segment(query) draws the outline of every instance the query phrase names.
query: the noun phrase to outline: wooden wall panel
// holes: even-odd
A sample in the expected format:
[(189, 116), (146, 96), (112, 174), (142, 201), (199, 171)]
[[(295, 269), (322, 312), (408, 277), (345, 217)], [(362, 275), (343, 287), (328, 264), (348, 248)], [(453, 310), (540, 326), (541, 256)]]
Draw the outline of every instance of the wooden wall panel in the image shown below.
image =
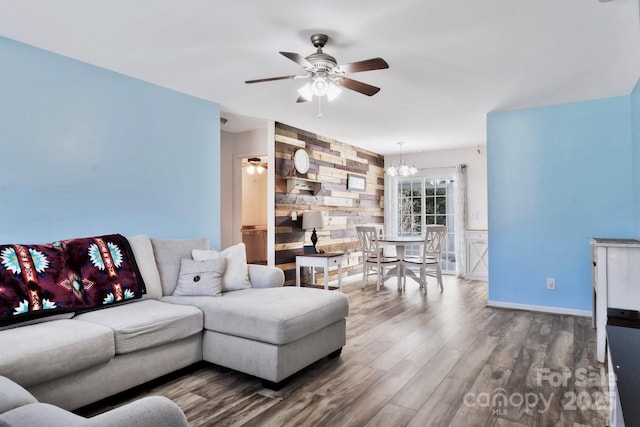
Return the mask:
[[(327, 252), (344, 252), (343, 276), (362, 272), (361, 253), (355, 230), (355, 225), (369, 225), (382, 226), (384, 217), (383, 207), (384, 181), (384, 159), (382, 155), (283, 124), (276, 122), (275, 131), (275, 243), (275, 264), (285, 271), (286, 285), (295, 285), (295, 256), (303, 254), (303, 245), (310, 245), (310, 233), (302, 229), (302, 218), (305, 211), (320, 209), (324, 211), (327, 221), (326, 227), (318, 231), (318, 248)], [(310, 166), (307, 174), (295, 176), (322, 181), (322, 190), (316, 195), (306, 191), (294, 190), (288, 194), (285, 177), (292, 175), (291, 155), (299, 148), (305, 148), (310, 158)], [(347, 190), (347, 178), (350, 173), (365, 176), (366, 190), (362, 192)], [(337, 280), (337, 271), (330, 270), (329, 280)], [(291, 211), (296, 211), (299, 217), (295, 222), (291, 220)], [(305, 272), (303, 268), (302, 281), (310, 281)]]

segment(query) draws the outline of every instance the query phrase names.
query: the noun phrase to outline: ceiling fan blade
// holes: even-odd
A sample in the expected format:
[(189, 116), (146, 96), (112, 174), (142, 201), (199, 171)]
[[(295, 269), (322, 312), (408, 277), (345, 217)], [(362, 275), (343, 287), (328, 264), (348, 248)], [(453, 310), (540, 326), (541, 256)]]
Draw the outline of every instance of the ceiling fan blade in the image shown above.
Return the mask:
[(388, 64), (384, 59), (378, 57), (370, 59), (347, 64), (339, 65), (340, 70), (346, 73), (353, 73), (374, 70), (390, 68)]
[(245, 81), (246, 84), (258, 83), (263, 82), (279, 80), (293, 79), (299, 76), (295, 75), (290, 75), (288, 76), (283, 76), (277, 77), (267, 78), (252, 80)]
[(296, 102), (299, 103), (305, 102), (309, 102), (309, 100), (301, 96), (298, 97)]
[(284, 56), (293, 61), (304, 68), (314, 68), (313, 64), (310, 63), (306, 58), (301, 55), (297, 53), (280, 51), (279, 53)]
[(374, 95), (380, 91), (380, 88), (358, 81), (344, 77), (339, 79), (335, 80), (335, 83), (341, 86), (354, 91), (361, 93), (365, 95), (370, 96)]

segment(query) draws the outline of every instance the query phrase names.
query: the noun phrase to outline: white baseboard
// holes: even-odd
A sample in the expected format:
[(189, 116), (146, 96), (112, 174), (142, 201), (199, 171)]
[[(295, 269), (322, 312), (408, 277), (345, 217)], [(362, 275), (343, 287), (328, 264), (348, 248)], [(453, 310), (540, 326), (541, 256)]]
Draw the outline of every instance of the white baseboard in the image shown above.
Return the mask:
[(589, 310), (580, 310), (567, 308), (547, 306), (541, 306), (525, 304), (511, 303), (492, 301), (490, 300), (486, 302), (488, 307), (503, 308), (532, 311), (556, 314), (562, 314), (586, 317), (592, 317), (592, 312)]

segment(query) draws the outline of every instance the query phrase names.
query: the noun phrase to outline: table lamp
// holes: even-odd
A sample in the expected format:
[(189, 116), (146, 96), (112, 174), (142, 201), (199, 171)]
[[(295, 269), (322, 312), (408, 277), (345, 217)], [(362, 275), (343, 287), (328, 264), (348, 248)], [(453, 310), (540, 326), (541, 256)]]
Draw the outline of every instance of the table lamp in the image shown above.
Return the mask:
[(322, 229), (325, 225), (325, 219), (323, 211), (308, 211), (303, 214), (302, 228), (306, 230), (312, 229), (311, 240), (315, 252), (318, 253), (316, 246), (318, 239), (316, 232), (316, 229)]

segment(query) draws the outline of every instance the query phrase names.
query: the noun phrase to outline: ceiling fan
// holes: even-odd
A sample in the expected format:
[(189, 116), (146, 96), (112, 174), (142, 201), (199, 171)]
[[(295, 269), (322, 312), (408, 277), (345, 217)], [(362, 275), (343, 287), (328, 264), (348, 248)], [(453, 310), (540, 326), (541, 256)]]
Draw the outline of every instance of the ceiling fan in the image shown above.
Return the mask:
[(372, 96), (379, 92), (380, 88), (346, 77), (344, 74), (390, 68), (385, 60), (379, 57), (347, 64), (338, 65), (336, 59), (322, 50), (329, 38), (327, 35), (318, 33), (311, 36), (312, 45), (317, 48), (316, 52), (304, 57), (297, 53), (279, 51), (280, 54), (302, 66), (308, 74), (302, 75), (292, 75), (244, 81), (248, 84), (278, 80), (297, 79), (310, 79), (299, 91), (298, 102), (312, 101), (313, 96), (321, 97), (326, 95), (330, 102), (340, 93), (341, 87), (361, 93), (368, 96)]

